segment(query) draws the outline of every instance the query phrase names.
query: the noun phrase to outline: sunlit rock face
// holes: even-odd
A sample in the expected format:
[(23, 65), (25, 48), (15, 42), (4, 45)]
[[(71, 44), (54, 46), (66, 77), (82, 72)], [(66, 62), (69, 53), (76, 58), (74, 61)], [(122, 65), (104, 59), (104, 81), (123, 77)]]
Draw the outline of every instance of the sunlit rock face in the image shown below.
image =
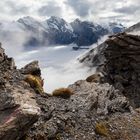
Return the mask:
[(4, 52), (4, 49), (0, 47), (0, 139), (3, 140), (13, 140), (18, 139), (24, 135), (25, 133), (32, 125), (34, 123), (37, 121), (40, 114), (40, 109), (37, 104), (35, 98), (34, 100), (35, 93), (33, 89), (25, 82), (23, 81), (24, 77), (19, 70), (17, 70), (13, 59), (8, 57)]

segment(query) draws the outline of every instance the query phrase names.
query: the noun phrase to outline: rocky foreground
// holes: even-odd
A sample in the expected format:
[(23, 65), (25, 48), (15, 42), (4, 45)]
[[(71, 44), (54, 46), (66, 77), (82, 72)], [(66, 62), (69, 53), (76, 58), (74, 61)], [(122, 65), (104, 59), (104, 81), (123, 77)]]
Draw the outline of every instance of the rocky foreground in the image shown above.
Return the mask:
[(30, 127), (37, 121), (41, 112), (39, 107), (35, 99), (35, 93), (33, 89), (22, 79), (24, 79), (24, 75), (18, 70), (17, 70), (13, 59), (8, 57), (4, 52), (4, 51), (5, 50), (0, 47), (0, 140), (15, 140), (25, 135), (25, 131), (26, 133)]
[[(1, 122), (0, 127), (0, 140), (14, 140), (18, 139), (23, 140), (139, 140), (140, 138), (140, 65), (140, 36), (123, 33), (112, 36), (106, 41), (95, 49), (90, 50), (84, 57), (80, 58), (80, 62), (85, 64), (88, 66), (97, 68), (97, 73), (89, 77), (85, 80), (78, 81), (68, 87), (73, 94), (68, 98), (57, 97), (53, 96), (37, 94), (35, 90), (24, 80), (25, 71), (29, 72), (30, 65), (28, 65), (21, 70), (17, 70), (13, 62), (13, 59), (7, 57), (4, 53), (3, 49), (1, 47), (0, 68), (0, 76), (1, 80), (0, 93), (1, 98), (0, 99), (1, 108), (0, 119)], [(38, 69), (37, 62), (31, 69), (35, 66)]]

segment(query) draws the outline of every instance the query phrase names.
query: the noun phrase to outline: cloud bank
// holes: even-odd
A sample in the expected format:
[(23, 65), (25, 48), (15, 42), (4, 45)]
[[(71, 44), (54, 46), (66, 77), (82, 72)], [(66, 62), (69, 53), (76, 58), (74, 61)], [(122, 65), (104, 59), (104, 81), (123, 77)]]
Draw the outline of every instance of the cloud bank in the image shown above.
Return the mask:
[(139, 0), (99, 0), (58, 0), (28, 0), (19, 0), (21, 1), (13, 0), (3, 0), (1, 1), (0, 2), (0, 19), (3, 20), (15, 20), (23, 16), (27, 16), (27, 15), (35, 17), (39, 19), (44, 18), (42, 19), (47, 18), (50, 16), (59, 16), (69, 21), (71, 21), (76, 18), (80, 18), (86, 20), (97, 20), (102, 21), (106, 20), (117, 21), (123, 22), (128, 24), (131, 25), (139, 21), (140, 17), (140, 4)]

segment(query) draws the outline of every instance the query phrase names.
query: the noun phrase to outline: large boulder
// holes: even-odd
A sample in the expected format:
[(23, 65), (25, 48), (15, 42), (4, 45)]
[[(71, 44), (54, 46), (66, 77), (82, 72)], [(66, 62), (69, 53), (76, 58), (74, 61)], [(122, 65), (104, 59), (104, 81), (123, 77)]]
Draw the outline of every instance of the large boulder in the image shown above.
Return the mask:
[(0, 47), (0, 139), (3, 140), (15, 140), (21, 138), (33, 124), (37, 121), (40, 114), (40, 109), (36, 102), (35, 97), (35, 93), (33, 89), (23, 80), (23, 76), (19, 70), (17, 70), (13, 59), (5, 55), (4, 50), (4, 49)]
[(23, 67), (23, 68), (20, 69), (21, 73), (25, 75), (26, 74), (33, 74), (41, 76), (41, 71), (39, 66), (38, 61), (33, 61), (31, 62)]

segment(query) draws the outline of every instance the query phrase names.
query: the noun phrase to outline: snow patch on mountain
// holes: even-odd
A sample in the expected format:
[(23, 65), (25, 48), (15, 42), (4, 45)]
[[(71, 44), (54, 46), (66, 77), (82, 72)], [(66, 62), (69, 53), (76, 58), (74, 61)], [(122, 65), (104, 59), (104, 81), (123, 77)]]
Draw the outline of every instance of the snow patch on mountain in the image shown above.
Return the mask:
[(19, 32), (24, 33), (22, 34), (27, 34), (27, 38), (28, 38), (25, 43), (24, 42), (26, 48), (37, 46), (63, 45), (67, 45), (73, 43), (77, 44), (79, 46), (89, 46), (97, 42), (97, 40), (103, 36), (111, 33), (111, 35), (113, 31), (118, 31), (118, 32), (122, 31), (122, 27), (119, 25), (115, 24), (115, 30), (110, 29), (96, 23), (95, 23), (88, 21), (82, 21), (78, 19), (75, 20), (71, 23), (66, 22), (63, 18), (61, 18), (53, 16), (48, 19), (44, 21), (39, 21), (31, 17), (27, 16), (27, 17), (20, 18), (19, 20), (11, 23), (7, 23), (1, 24), (1, 28), (3, 28), (3, 32), (4, 31), (8, 33), (10, 29), (11, 30), (13, 31), (13, 35), (10, 36), (14, 36), (14, 33)]

